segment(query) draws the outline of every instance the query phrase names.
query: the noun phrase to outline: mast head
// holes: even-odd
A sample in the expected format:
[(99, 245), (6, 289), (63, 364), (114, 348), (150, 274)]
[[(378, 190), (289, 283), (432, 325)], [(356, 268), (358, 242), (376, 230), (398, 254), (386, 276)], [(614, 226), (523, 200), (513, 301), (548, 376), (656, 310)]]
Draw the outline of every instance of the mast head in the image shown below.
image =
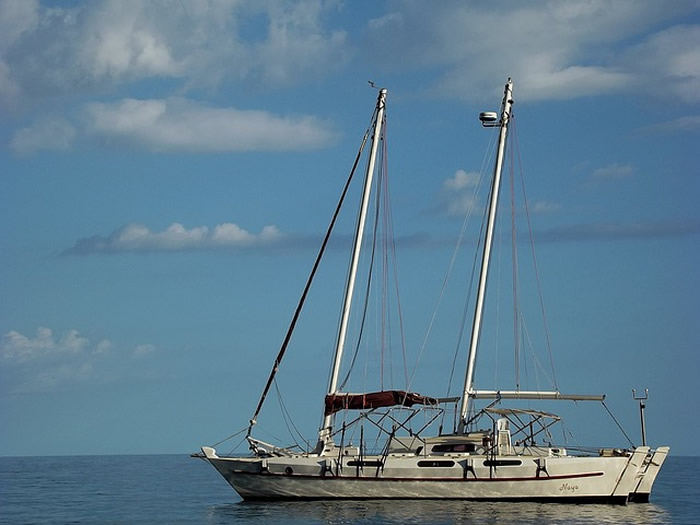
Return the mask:
[(500, 120), (498, 112), (489, 111), (481, 112), (479, 115), (479, 119), (483, 127), (501, 127), (508, 122), (510, 115), (510, 107), (513, 103), (512, 94), (512, 90), (513, 84), (510, 76), (505, 86), (504, 95), (501, 111), (502, 116), (501, 116)]

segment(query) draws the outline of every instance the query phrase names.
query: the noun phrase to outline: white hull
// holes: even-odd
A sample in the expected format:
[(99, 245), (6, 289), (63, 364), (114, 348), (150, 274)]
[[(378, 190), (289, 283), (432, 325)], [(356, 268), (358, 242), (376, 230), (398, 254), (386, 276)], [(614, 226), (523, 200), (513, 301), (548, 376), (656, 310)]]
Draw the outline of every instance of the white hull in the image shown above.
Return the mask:
[[(668, 447), (661, 447), (651, 454), (648, 447), (639, 447), (628, 456), (599, 457), (481, 456), (420, 456), (410, 455), (366, 456), (362, 458), (343, 457), (340, 468), (337, 457), (302, 455), (289, 457), (251, 458), (234, 458), (218, 457), (213, 449), (205, 447), (203, 451), (206, 459), (215, 467), (244, 500), (317, 499), (435, 499), (546, 501), (627, 503), (647, 501), (655, 477), (668, 452)], [(424, 466), (432, 463), (440, 466)]]

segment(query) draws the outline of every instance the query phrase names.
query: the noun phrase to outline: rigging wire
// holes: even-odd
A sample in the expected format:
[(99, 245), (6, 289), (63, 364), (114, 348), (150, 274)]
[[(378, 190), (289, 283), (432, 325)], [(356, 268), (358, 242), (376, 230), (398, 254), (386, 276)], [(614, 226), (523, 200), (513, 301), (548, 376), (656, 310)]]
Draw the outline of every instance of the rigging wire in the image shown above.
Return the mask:
[[(366, 265), (368, 269), (356, 343), (352, 355), (348, 369), (340, 385), (341, 390), (346, 387), (355, 368), (361, 347), (366, 336), (370, 301), (375, 283), (375, 268), (381, 259), (381, 271), (382, 277), (381, 294), (377, 294), (377, 309), (381, 312), (378, 339), (380, 348), (379, 379), (380, 390), (384, 390), (388, 380), (389, 388), (393, 388), (394, 376), (393, 361), (392, 320), (398, 316), (405, 384), (409, 383), (406, 356), (406, 343), (398, 280), (396, 248), (391, 207), (387, 147), (387, 127), (384, 121), (382, 128), (379, 171), (375, 181), (374, 219), (369, 260)], [(389, 301), (390, 276), (393, 272), (394, 293), (397, 305), (396, 317), (392, 313), (392, 301)], [(368, 376), (368, 363), (365, 362), (365, 383)]]
[(370, 133), (371, 124), (376, 117), (376, 109), (370, 121), (370, 125), (367, 129), (362, 139), (361, 144), (333, 215), (316, 258), (313, 266), (304, 288), (279, 352), (273, 364), (273, 366), (253, 416), (250, 421), (248, 429), (248, 436), (252, 432), (252, 428), (255, 424), (258, 416), (262, 408), (267, 395), (286, 351), (295, 327), (304, 305), (310, 288), (315, 276), (321, 260), (325, 252), (329, 240), (346, 196), (368, 138)]
[(635, 446), (633, 442), (625, 431), (624, 429), (607, 406), (604, 401), (601, 401), (601, 403), (615, 423), (620, 430), (633, 448)]
[[(234, 438), (243, 433), (246, 432), (247, 428), (243, 428), (243, 429), (232, 434), (215, 443), (209, 446), (213, 447), (211, 448), (215, 448), (219, 445), (229, 440)], [(238, 444), (236, 447), (237, 448)]]
[(456, 363), (462, 343), (466, 328), (470, 306), (468, 299), (471, 297), (476, 274), (477, 265), (481, 243), (486, 222), (486, 216), (484, 216), (481, 225), (477, 247), (474, 253), (474, 257), (469, 282), (469, 286), (464, 307), (457, 339), (451, 368), (447, 386), (446, 397), (449, 397), (456, 367)]
[(240, 440), (239, 440), (233, 448), (229, 450), (228, 455), (230, 455), (234, 453), (246, 440), (246, 436), (245, 436)]
[(295, 437), (294, 433), (307, 445), (307, 450), (311, 450), (311, 445), (309, 441), (305, 439), (303, 435), (294, 424), (293, 419), (285, 405), (283, 397), (280, 391), (277, 379), (275, 377), (274, 383), (275, 389), (277, 394), (281, 412), (285, 424), (295, 445), (300, 449), (302, 449)]
[[(489, 139), (489, 144), (485, 151), (478, 174), (477, 181), (473, 188), (469, 204), (465, 213), (460, 232), (454, 249), (437, 299), (429, 323), (407, 386), (409, 390), (414, 379), (431, 335), (441, 305), (459, 253), (464, 241), (466, 234), (467, 227), (476, 207), (477, 196), (480, 191), (485, 177), (488, 160), (493, 157), (495, 140), (497, 136), (495, 132), (491, 132)], [(451, 376), (453, 375), (459, 347), (456, 350), (451, 372)], [(470, 290), (465, 306), (465, 310), (467, 308), (468, 298), (471, 294)], [(473, 267), (471, 281), (473, 281), (474, 269)], [(479, 243), (481, 239), (481, 235), (479, 235)]]
[(518, 163), (524, 203), (525, 213), (527, 221), (531, 251), (538, 293), (539, 302), (542, 315), (547, 348), (552, 372), (553, 385), (556, 391), (559, 391), (551, 345), (551, 341), (546, 312), (539, 273), (534, 243), (534, 238), (528, 202), (526, 195), (522, 163), (516, 126), (516, 119), (512, 118), (514, 145), (517, 152)]
[[(390, 337), (390, 320), (387, 314), (388, 295), (386, 283), (387, 279), (386, 252), (386, 225), (384, 221), (385, 216), (380, 213), (382, 210), (382, 198), (385, 187), (384, 182), (385, 173), (383, 169), (384, 163), (383, 157), (378, 165), (382, 168), (376, 181), (375, 204), (376, 202), (373, 242), (376, 248), (380, 222), (380, 215), (382, 218), (382, 223), (384, 227), (381, 246), (382, 279), (381, 294), (378, 299), (381, 303), (379, 310), (381, 312), (380, 321), (380, 333), (379, 337), (380, 355), (380, 367), (379, 378), (380, 390), (384, 391), (385, 363), (389, 363), (389, 384), (391, 389), (393, 386), (393, 373), (391, 353), (391, 345), (388, 340)], [(385, 146), (387, 141), (383, 141), (380, 153), (383, 156), (386, 151)], [(388, 352), (388, 359), (386, 355)]]
[[(382, 224), (382, 292), (382, 344), (386, 346), (389, 353), (390, 381), (391, 388), (393, 388), (394, 375), (393, 338), (395, 331), (392, 327), (393, 320), (397, 318), (400, 343), (404, 385), (408, 385), (408, 370), (406, 352), (406, 340), (403, 319), (400, 290), (398, 279), (398, 267), (396, 253), (396, 243), (393, 220), (393, 211), (391, 203), (388, 163), (388, 127), (386, 123), (382, 126), (383, 138), (381, 154), (381, 176), (377, 183), (382, 186), (382, 191), (377, 194), (378, 202), (381, 196)], [(393, 275), (393, 284), (396, 306), (396, 312), (394, 316), (392, 309), (393, 302), (389, 300), (391, 275)]]
[[(375, 209), (375, 215), (373, 229), (373, 241), (372, 239), (368, 268), (368, 273), (364, 296), (362, 312), (360, 319), (360, 324), (356, 343), (351, 362), (344, 379), (340, 384), (339, 391), (344, 389), (351, 375), (355, 365), (363, 339), (369, 304), (370, 291), (373, 280), (373, 274), (376, 246), (379, 210), (378, 199)], [(381, 185), (377, 185), (377, 194), (380, 193)], [(383, 140), (384, 136), (383, 131), (380, 140)], [(384, 121), (381, 129), (383, 130), (385, 123)], [(382, 177), (381, 171), (378, 178)]]
[(514, 363), (515, 365), (515, 378), (516, 390), (520, 390), (520, 339), (519, 332), (520, 322), (519, 309), (520, 307), (518, 293), (519, 288), (518, 259), (518, 253), (516, 243), (517, 238), (514, 178), (513, 148), (508, 148), (509, 156), (509, 176), (511, 199), (511, 245), (512, 267), (513, 318)]
[[(384, 223), (386, 227), (388, 245), (385, 251), (386, 256), (391, 256), (391, 266), (393, 270), (395, 295), (396, 293), (397, 312), (401, 342), (402, 358), (404, 377), (404, 384), (408, 385), (408, 365), (406, 351), (406, 341), (400, 295), (400, 290), (398, 280), (398, 267), (396, 253), (396, 241), (394, 233), (393, 216), (393, 212), (391, 204), (389, 178), (387, 141), (385, 132), (385, 139), (383, 145), (384, 149), (383, 154), (383, 168), (385, 189), (383, 194), (385, 202), (384, 209), (386, 217)], [(385, 123), (384, 130), (388, 129)]]
[(502, 205), (498, 210), (497, 220), (499, 240), (497, 244), (498, 265), (497, 269), (498, 271), (496, 279), (497, 289), (495, 293), (496, 301), (496, 311), (495, 316), (496, 322), (494, 323), (495, 337), (494, 368), (494, 384), (498, 386), (499, 357), (498, 357), (500, 346), (500, 337), (501, 331), (500, 329), (501, 323), (497, 321), (500, 319), (501, 297), (502, 274), (503, 244), (503, 223), (502, 216), (505, 212)]

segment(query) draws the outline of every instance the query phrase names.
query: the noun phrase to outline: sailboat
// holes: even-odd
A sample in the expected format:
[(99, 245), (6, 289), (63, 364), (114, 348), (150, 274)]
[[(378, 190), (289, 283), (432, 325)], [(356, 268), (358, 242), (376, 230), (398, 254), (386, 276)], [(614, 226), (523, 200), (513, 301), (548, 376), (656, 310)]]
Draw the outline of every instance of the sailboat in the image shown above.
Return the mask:
[[(563, 394), (557, 390), (486, 390), (476, 388), (476, 368), (504, 158), (513, 105), (513, 81), (508, 78), (499, 112), (480, 113), (482, 126), (497, 128), (498, 144), (489, 193), (484, 240), (480, 248), (480, 267), (462, 396), (448, 398), (432, 397), (405, 390), (385, 390), (356, 393), (343, 391), (340, 372), (366, 224), (377, 155), (385, 121), (387, 90), (380, 88), (370, 127), (362, 142), (371, 141), (330, 376), (317, 443), (306, 451), (270, 444), (251, 436), (260, 411), (273, 383), (337, 215), (332, 220), (295, 314), (245, 435), (251, 452), (245, 456), (218, 455), (213, 447), (205, 446), (195, 455), (211, 464), (244, 500), (355, 499), (449, 499), (507, 501), (539, 501), (611, 503), (648, 502), (654, 482), (670, 447), (633, 446), (626, 448), (601, 448), (589, 453), (572, 452), (565, 447), (553, 445), (543, 438), (560, 418), (552, 413), (530, 408), (509, 408), (501, 403), (512, 401), (603, 401), (604, 395)], [(357, 445), (349, 442), (350, 427), (369, 422), (385, 440), (371, 452), (361, 433)], [(455, 408), (455, 423), (450, 431), (429, 433), (431, 426), (451, 403)], [(427, 413), (425, 425), (415, 430), (410, 423), (418, 413)], [(349, 423), (336, 424), (338, 413), (354, 413)], [(477, 401), (488, 404), (477, 411)]]

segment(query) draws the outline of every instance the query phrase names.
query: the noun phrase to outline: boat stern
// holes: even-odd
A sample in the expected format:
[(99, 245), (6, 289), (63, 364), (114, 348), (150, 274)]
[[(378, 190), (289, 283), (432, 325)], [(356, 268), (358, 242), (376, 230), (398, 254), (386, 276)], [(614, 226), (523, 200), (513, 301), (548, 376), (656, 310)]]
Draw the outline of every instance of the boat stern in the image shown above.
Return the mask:
[(629, 494), (628, 501), (635, 503), (649, 503), (650, 497), (653, 484), (670, 450), (669, 446), (661, 446), (647, 454), (637, 473), (637, 477), (638, 481), (635, 488)]

